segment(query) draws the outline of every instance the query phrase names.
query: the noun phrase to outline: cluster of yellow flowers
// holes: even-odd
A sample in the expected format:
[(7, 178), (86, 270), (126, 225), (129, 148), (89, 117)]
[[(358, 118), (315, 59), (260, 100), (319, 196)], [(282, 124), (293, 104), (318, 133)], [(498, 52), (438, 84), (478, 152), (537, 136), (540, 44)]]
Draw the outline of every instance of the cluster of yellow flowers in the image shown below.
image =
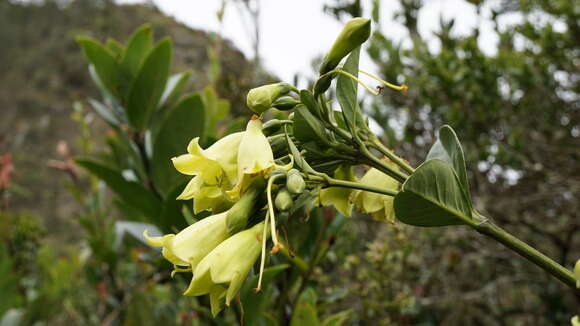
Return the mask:
[[(235, 204), (255, 180), (266, 178), (272, 170), (276, 168), (271, 147), (262, 131), (262, 122), (258, 119), (252, 119), (247, 126), (246, 131), (231, 134), (221, 139), (205, 150), (200, 147), (198, 138), (193, 139), (187, 147), (188, 153), (173, 159), (174, 166), (181, 173), (194, 176), (177, 199), (194, 199), (194, 213), (206, 210), (219, 213), (205, 218), (176, 234), (170, 234), (159, 237), (150, 237), (145, 233), (145, 237), (151, 245), (163, 247), (162, 252), (164, 257), (175, 265), (175, 271), (193, 271), (194, 276), (185, 294), (194, 296), (210, 294), (213, 315), (217, 314), (238, 292), (249, 271), (260, 253), (260, 245), (267, 234), (261, 233), (265, 222), (261, 222), (246, 230), (234, 233), (228, 225), (228, 214), (236, 208)], [(250, 216), (234, 216), (230, 215), (230, 220), (242, 219), (246, 222)], [(237, 214), (250, 214), (252, 210), (248, 209), (241, 213)]]
[[(172, 159), (175, 168), (181, 173), (193, 176), (178, 198), (184, 200), (193, 199), (193, 210), (195, 214), (207, 210), (214, 214), (195, 223), (176, 234), (170, 234), (158, 237), (150, 237), (145, 231), (144, 236), (151, 245), (161, 247), (163, 256), (174, 265), (174, 272), (193, 272), (192, 281), (184, 294), (195, 296), (209, 294), (213, 314), (217, 315), (238, 293), (251, 268), (261, 254), (260, 275), (257, 290), (261, 288), (261, 278), (265, 263), (266, 242), (270, 236), (273, 244), (271, 253), (276, 253), (282, 246), (277, 239), (275, 212), (289, 211), (293, 205), (293, 200), (309, 187), (302, 176), (310, 177), (309, 173), (294, 168), (294, 159), (291, 154), (285, 155), (290, 162), (282, 166), (277, 165), (270, 143), (265, 135), (260, 117), (254, 116), (248, 123), (245, 131), (227, 135), (205, 150), (201, 147), (198, 138), (193, 139), (187, 147), (187, 153)], [(318, 203), (325, 206), (334, 205), (343, 215), (350, 216), (355, 205), (361, 212), (372, 214), (379, 220), (393, 220), (393, 197), (347, 187), (332, 187), (320, 190), (320, 183), (310, 189), (314, 195), (319, 194)], [(247, 107), (259, 116), (272, 107), (282, 110), (292, 109), (302, 102), (286, 94), (293, 92), (298, 93), (297, 88), (285, 83), (277, 83), (259, 87), (250, 91), (247, 98)], [(357, 18), (349, 22), (326, 58), (321, 73), (326, 74), (336, 67), (340, 60), (366, 39), (370, 32), (370, 20)], [(372, 167), (359, 181), (355, 176), (351, 165), (341, 165), (334, 173), (335, 179), (354, 182), (374, 188), (397, 190), (400, 183)], [(327, 89), (332, 79), (330, 75), (317, 89)], [(271, 194), (276, 191), (275, 201)]]

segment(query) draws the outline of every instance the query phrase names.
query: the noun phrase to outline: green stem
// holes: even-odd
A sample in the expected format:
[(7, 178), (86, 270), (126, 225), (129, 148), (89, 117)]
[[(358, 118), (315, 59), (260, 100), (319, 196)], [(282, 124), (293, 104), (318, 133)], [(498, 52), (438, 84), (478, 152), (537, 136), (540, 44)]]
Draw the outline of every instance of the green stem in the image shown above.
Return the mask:
[(393, 197), (397, 195), (398, 191), (388, 189), (384, 189), (367, 185), (361, 183), (342, 180), (332, 178), (324, 174), (314, 176), (309, 174), (309, 179), (323, 181), (327, 186), (332, 187), (339, 187), (348, 188), (367, 191), (381, 194)]
[(482, 216), (485, 222), (473, 225), (473, 228), (480, 233), (490, 237), (504, 245), (535, 264), (577, 291), (576, 286), (576, 281), (573, 273), (547, 256), (512, 235)]
[(368, 161), (367, 163), (395, 179), (401, 183), (404, 183), (407, 179), (407, 175), (400, 171), (395, 169), (373, 155), (365, 146), (360, 146), (361, 153), (365, 156)]
[(372, 137), (372, 142), (370, 145), (376, 149), (396, 164), (408, 173), (410, 174), (414, 173), (415, 169), (409, 165), (406, 161), (399, 157), (390, 150), (383, 145), (378, 138), (374, 137)]

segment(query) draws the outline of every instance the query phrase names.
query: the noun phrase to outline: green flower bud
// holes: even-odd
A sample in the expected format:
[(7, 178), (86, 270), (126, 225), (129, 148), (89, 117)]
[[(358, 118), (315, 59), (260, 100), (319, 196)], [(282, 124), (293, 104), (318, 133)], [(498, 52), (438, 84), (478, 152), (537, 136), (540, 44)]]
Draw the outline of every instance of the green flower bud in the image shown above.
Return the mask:
[(279, 110), (285, 111), (293, 109), (296, 105), (300, 104), (301, 102), (290, 96), (282, 96), (275, 100), (272, 104), (273, 107)]
[(286, 140), (285, 137), (280, 137), (272, 140), (270, 144), (274, 155), (275, 157), (279, 157), (285, 155), (288, 151), (288, 145)]
[(290, 193), (295, 194), (300, 194), (305, 190), (306, 186), (306, 184), (299, 171), (295, 169), (291, 169), (288, 173), (288, 176), (286, 182), (286, 187)]
[(281, 188), (278, 192), (275, 199), (275, 204), (276, 208), (280, 211), (287, 211), (293, 204), (292, 196), (289, 191), (285, 188)]
[(263, 194), (266, 186), (266, 181), (261, 178), (257, 178), (250, 187), (232, 207), (228, 210), (226, 218), (227, 229), (230, 234), (234, 234), (244, 229), (246, 226), (250, 217), (253, 216), (256, 211), (260, 206), (259, 203), (260, 201), (258, 197)]
[[(331, 49), (324, 59), (319, 71), (321, 76), (335, 69), (342, 59), (368, 39), (370, 35), (371, 29), (370, 20), (358, 17), (351, 20), (346, 24), (334, 43)], [(330, 87), (332, 80), (336, 77), (335, 73), (330, 75), (327, 75), (317, 80), (314, 86), (314, 95), (316, 96), (325, 92)]]
[(275, 133), (280, 130), (281, 126), (283, 125), (281, 121), (278, 119), (272, 119), (262, 124), (262, 131), (264, 135), (269, 136)]
[(247, 96), (247, 104), (248, 108), (257, 114), (261, 114), (272, 107), (273, 102), (281, 96), (287, 94), (292, 88), (289, 84), (285, 83), (276, 83), (258, 87), (250, 90)]
[(335, 41), (331, 49), (326, 56), (320, 68), (320, 74), (322, 75), (334, 69), (342, 59), (369, 38), (371, 30), (371, 21), (368, 19), (357, 17), (346, 23), (343, 29)]

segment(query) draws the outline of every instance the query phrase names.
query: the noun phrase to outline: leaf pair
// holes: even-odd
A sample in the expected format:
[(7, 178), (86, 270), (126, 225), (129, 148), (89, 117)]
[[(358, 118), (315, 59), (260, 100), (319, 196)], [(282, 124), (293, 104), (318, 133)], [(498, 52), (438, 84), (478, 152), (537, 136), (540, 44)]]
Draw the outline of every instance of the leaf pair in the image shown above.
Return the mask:
[(473, 209), (469, 194), (465, 161), (463, 151), (457, 136), (450, 126), (444, 125), (439, 132), (439, 138), (432, 147), (425, 162), (415, 170), (403, 185), (401, 192), (395, 198), (394, 206), (397, 218), (407, 224), (427, 227), (468, 224), (472, 226), (475, 222), (473, 218)]
[[(109, 41), (107, 47), (90, 38), (80, 37), (76, 40), (82, 48), (85, 55), (94, 68), (96, 75), (104, 90), (124, 107), (129, 122), (136, 130), (144, 130), (148, 124), (160, 101), (165, 92), (171, 64), (172, 46), (170, 39), (163, 39), (153, 47), (152, 40), (152, 33), (149, 26), (145, 25), (136, 31), (130, 39), (126, 49), (116, 42)], [(178, 85), (181, 78), (175, 77), (178, 79), (173, 81), (174, 87)], [(171, 92), (164, 97), (169, 98)], [(113, 123), (112, 119), (106, 120)]]

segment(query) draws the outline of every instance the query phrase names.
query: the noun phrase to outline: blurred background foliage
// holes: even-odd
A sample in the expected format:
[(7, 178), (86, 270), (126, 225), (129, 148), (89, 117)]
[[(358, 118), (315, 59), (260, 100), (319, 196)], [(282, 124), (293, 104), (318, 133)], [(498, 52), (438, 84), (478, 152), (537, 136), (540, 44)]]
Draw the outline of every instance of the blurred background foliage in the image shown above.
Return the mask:
[[(0, 325), (231, 325), (245, 317), (246, 325), (564, 325), (577, 312), (580, 300), (540, 269), (486, 239), (458, 228), (425, 229), (374, 222), (368, 215), (347, 219), (329, 210), (314, 210), (307, 225), (301, 216), (294, 216), (289, 227), (307, 228), (300, 237), (290, 235), (291, 247), (310, 267), (280, 254), (271, 260), (270, 276), (275, 275), (261, 298), (250, 292), (251, 279), (242, 294), (243, 312), (239, 306), (211, 320), (207, 300), (180, 296), (190, 278), (185, 272), (171, 279), (168, 264), (134, 235), (148, 222), (168, 233), (199, 218), (191, 214), (190, 206), (173, 200), (182, 180), (171, 168), (157, 171), (150, 166), (183, 151), (190, 138), (199, 134), (207, 145), (222, 135), (239, 130), (250, 113), (245, 108), (245, 94), (250, 88), (277, 79), (217, 35), (194, 30), (177, 23), (149, 5), (119, 5), (107, 0), (44, 1), (18, 2), (0, 0), (0, 103), (2, 115), (0, 127)], [(454, 127), (465, 148), (475, 206), (512, 232), (569, 268), (580, 255), (580, 182), (579, 31), (580, 8), (574, 1), (514, 0), (495, 1), (493, 18), (499, 38), (497, 54), (484, 53), (478, 44), (479, 30), (460, 36), (453, 32), (454, 21), (442, 21), (436, 40), (440, 50), (434, 51), (418, 30), (418, 12), (424, 3), (419, 0), (400, 0), (401, 10), (394, 18), (407, 28), (411, 42), (399, 43), (377, 29), (366, 48), (383, 79), (405, 83), (411, 87), (407, 93), (384, 92), (380, 97), (362, 99), (370, 117), (385, 130), (384, 142), (413, 163), (421, 161), (435, 138), (435, 131), (446, 122)], [(90, 78), (87, 61), (75, 39), (79, 34), (103, 42), (114, 55), (138, 28), (157, 42), (168, 36), (172, 39), (170, 74), (191, 74), (188, 83), (165, 102), (158, 98), (148, 102), (154, 115), (139, 122), (125, 113), (131, 105), (130, 87), (99, 90)], [(374, 1), (369, 7), (357, 0), (326, 1), (326, 11), (341, 21), (370, 12), (376, 24), (393, 17), (379, 17), (379, 6), (388, 2)], [(512, 25), (499, 24), (503, 15), (522, 14), (522, 21)], [(128, 68), (130, 72), (119, 84), (137, 79), (137, 68)], [(169, 136), (182, 137), (166, 144), (155, 142)], [(469, 1), (480, 9), (487, 1)], [(565, 26), (564, 32), (553, 27), (554, 21)], [(150, 87), (165, 90), (166, 83)], [(191, 115), (204, 118), (187, 122)], [(148, 205), (141, 205), (143, 198), (151, 199)], [(147, 193), (134, 199), (130, 194)], [(122, 64), (124, 55), (115, 57)], [(153, 211), (139, 211), (144, 206)]]

